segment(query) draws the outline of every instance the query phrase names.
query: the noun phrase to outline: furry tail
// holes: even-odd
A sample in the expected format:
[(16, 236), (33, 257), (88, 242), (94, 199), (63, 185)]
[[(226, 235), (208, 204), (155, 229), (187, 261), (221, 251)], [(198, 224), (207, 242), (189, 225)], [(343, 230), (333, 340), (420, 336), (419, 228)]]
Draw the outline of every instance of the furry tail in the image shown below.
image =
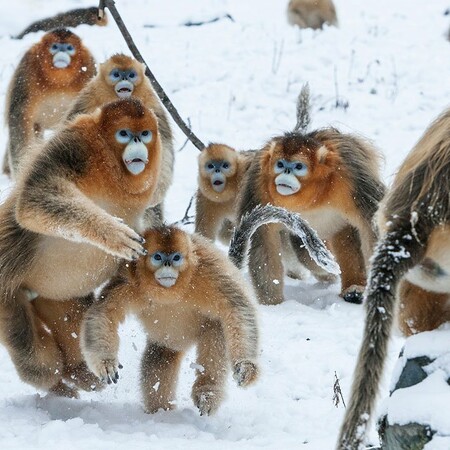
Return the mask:
[(311, 121), (310, 110), (310, 92), (309, 85), (307, 82), (302, 88), (297, 100), (297, 122), (295, 126), (293, 131), (302, 133), (306, 132), (309, 126)]
[(294, 233), (300, 237), (312, 259), (320, 266), (330, 273), (339, 274), (340, 270), (332, 255), (319, 238), (316, 233), (300, 215), (272, 205), (257, 205), (251, 212), (244, 214), (232, 237), (229, 250), (229, 256), (232, 262), (241, 270), (248, 252), (249, 243), (252, 235), (260, 226), (270, 223), (282, 223)]
[(419, 244), (411, 235), (405, 227), (387, 233), (385, 237), (378, 242), (374, 254), (366, 294), (366, 321), (362, 344), (360, 349), (350, 397), (337, 445), (338, 450), (358, 450), (364, 448), (363, 441), (365, 437), (376, 397), (386, 355), (394, 315), (396, 290), (401, 279), (407, 271), (418, 263), (424, 251), (424, 247)]

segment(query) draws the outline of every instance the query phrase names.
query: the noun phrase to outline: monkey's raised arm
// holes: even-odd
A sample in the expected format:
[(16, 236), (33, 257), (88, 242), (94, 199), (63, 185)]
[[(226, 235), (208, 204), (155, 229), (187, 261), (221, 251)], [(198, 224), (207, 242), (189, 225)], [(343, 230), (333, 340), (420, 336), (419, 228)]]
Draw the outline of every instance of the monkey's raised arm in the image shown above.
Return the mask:
[(111, 215), (97, 205), (90, 199), (72, 182), (57, 176), (47, 178), (45, 182), (36, 182), (32, 176), (25, 183), (17, 202), (16, 209), (16, 218), (20, 226), (36, 233), (65, 239), (76, 242), (85, 242), (97, 246), (109, 254), (131, 260), (146, 253), (142, 246), (143, 238), (118, 218)]
[(340, 270), (334, 258), (317, 235), (315, 231), (303, 220), (299, 214), (288, 211), (283, 208), (277, 207), (270, 205), (258, 205), (251, 211), (242, 217), (240, 223), (236, 229), (231, 242), (229, 250), (229, 256), (231, 260), (238, 268), (242, 268), (248, 249), (250, 240), (252, 236), (259, 227), (269, 223), (282, 223), (293, 232), (301, 238), (312, 259), (321, 267), (327, 271), (334, 274), (339, 274)]

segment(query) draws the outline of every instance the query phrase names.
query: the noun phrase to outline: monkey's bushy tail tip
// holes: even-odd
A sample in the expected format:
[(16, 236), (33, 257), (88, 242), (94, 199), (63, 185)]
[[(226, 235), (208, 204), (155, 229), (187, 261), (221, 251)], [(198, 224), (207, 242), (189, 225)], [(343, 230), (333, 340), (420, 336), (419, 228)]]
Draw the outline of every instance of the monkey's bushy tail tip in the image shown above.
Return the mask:
[(247, 253), (250, 239), (253, 234), (260, 226), (271, 223), (281, 223), (286, 226), (289, 230), (300, 237), (312, 259), (321, 267), (330, 273), (336, 274), (340, 274), (340, 269), (334, 258), (317, 234), (300, 215), (282, 208), (271, 205), (258, 205), (251, 211), (243, 216), (238, 226), (235, 231), (230, 244), (229, 253), (229, 257), (238, 268), (242, 267)]

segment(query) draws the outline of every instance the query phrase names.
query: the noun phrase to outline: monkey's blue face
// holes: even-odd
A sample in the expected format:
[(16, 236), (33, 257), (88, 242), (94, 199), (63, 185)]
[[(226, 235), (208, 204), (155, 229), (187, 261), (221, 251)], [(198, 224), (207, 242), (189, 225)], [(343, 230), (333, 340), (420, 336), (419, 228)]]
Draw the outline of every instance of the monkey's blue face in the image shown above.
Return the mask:
[(222, 160), (210, 160), (205, 163), (205, 169), (206, 173), (210, 175), (211, 185), (215, 192), (221, 193), (225, 189), (226, 183), (226, 177), (231, 173), (232, 169), (232, 165), (228, 161)]
[(76, 52), (75, 46), (69, 43), (53, 42), (50, 47), (49, 51), (53, 56), (53, 67), (60, 69), (67, 68), (71, 62), (71, 58)]
[(154, 134), (149, 130), (145, 130), (137, 132), (133, 132), (129, 129), (120, 129), (116, 131), (115, 136), (116, 141), (121, 144), (126, 145), (122, 154), (122, 159), (128, 171), (134, 175), (138, 175), (143, 172), (148, 162), (148, 150), (145, 144), (151, 143)]
[(158, 251), (149, 256), (150, 263), (155, 270), (154, 275), (157, 282), (162, 286), (168, 288), (174, 286), (178, 278), (180, 268), (184, 262), (184, 256), (179, 252), (167, 253), (160, 251)]
[(136, 84), (139, 79), (138, 73), (134, 69), (130, 69), (122, 70), (118, 68), (115, 68), (110, 71), (109, 78), (110, 82), (114, 85), (115, 92), (119, 98), (129, 98), (132, 94)]
[(280, 159), (275, 162), (274, 169), (275, 174), (277, 174), (275, 181), (276, 188), (278, 193), (285, 196), (294, 194), (300, 190), (301, 184), (299, 178), (306, 176), (308, 172), (307, 166), (304, 162), (298, 161), (287, 161), (283, 159)]

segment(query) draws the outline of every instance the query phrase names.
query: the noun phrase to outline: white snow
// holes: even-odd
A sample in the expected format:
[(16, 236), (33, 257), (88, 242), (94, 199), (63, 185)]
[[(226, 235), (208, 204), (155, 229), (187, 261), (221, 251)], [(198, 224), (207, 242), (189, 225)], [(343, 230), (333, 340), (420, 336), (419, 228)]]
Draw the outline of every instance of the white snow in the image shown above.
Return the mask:
[[(450, 43), (444, 39), (450, 20), (442, 14), (448, 6), (448, 0), (381, 0), (366, 2), (358, 0), (335, 0), (341, 27), (317, 32), (306, 30), (301, 32), (287, 25), (285, 14), (287, 0), (165, 0), (116, 0), (116, 5), (150, 67), (184, 118), (189, 118), (194, 131), (205, 143), (212, 141), (224, 142), (239, 149), (259, 148), (268, 138), (294, 127), (296, 98), (304, 82), (310, 82), (314, 127), (330, 125), (371, 138), (383, 155), (383, 176), (389, 183), (395, 170), (429, 123), (450, 103)], [(131, 318), (122, 327), (119, 359), (124, 366), (118, 383), (99, 393), (82, 393), (80, 400), (51, 398), (20, 381), (5, 349), (0, 347), (0, 447), (7, 449), (106, 449), (123, 448), (144, 449), (290, 449), (323, 450), (333, 448), (345, 409), (333, 405), (333, 388), (335, 371), (347, 401), (364, 320), (364, 308), (345, 303), (338, 297), (339, 285), (329, 287), (309, 280), (305, 282), (286, 281), (286, 302), (277, 306), (259, 306), (261, 333), (261, 377), (256, 385), (245, 390), (236, 387), (229, 376), (228, 398), (214, 417), (200, 417), (189, 396), (195, 374), (195, 356), (191, 352), (182, 367), (178, 393), (177, 410), (148, 415), (143, 412), (138, 381), (139, 361), (145, 340), (138, 322)], [(0, 0), (0, 115), (3, 111), (8, 83), (20, 57), (43, 33), (29, 34), (22, 40), (12, 40), (9, 36), (19, 32), (31, 22), (66, 9), (96, 4), (88, 0), (23, 0), (16, 2)], [(180, 220), (196, 187), (197, 150), (190, 143), (177, 155), (175, 179), (166, 202), (168, 221)], [(75, 29), (100, 62), (115, 52), (129, 52), (112, 18), (106, 28), (82, 26)], [(396, 335), (391, 346), (381, 397), (388, 395), (387, 381), (404, 339)], [(209, 19), (227, 13), (234, 18), (199, 27), (178, 26), (183, 22)], [(441, 413), (442, 428), (448, 429), (448, 402), (431, 412), (434, 420)], [(12, 190), (8, 179), (0, 176), (1, 199)], [(186, 139), (174, 125), (177, 149)], [(6, 145), (7, 131), (0, 132), (0, 149)], [(448, 438), (439, 438), (443, 448), (449, 448)], [(378, 443), (374, 428), (370, 437), (372, 443)], [(144, 24), (161, 25), (155, 28), (143, 28)], [(434, 441), (427, 449), (438, 449)]]

